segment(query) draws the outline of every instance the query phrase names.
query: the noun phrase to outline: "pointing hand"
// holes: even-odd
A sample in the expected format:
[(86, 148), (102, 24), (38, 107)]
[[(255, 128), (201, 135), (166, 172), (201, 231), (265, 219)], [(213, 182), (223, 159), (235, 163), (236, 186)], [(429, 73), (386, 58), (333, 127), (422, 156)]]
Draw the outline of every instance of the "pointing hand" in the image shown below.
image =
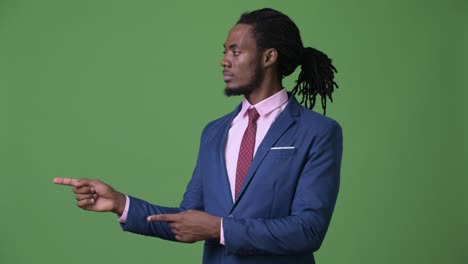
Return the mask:
[(55, 184), (72, 186), (72, 189), (75, 195), (77, 202), (77, 206), (85, 210), (100, 212), (113, 212), (120, 215), (123, 213), (125, 207), (126, 199), (125, 195), (115, 190), (110, 186), (99, 180), (95, 179), (84, 179), (62, 178), (55, 178), (53, 180)]
[(154, 222), (158, 221), (167, 222), (172, 231), (175, 235), (176, 239), (181, 242), (191, 243), (212, 238), (219, 238), (220, 232), (221, 218), (199, 211), (189, 210), (187, 211), (175, 214), (166, 214), (152, 215), (147, 217), (148, 222)]

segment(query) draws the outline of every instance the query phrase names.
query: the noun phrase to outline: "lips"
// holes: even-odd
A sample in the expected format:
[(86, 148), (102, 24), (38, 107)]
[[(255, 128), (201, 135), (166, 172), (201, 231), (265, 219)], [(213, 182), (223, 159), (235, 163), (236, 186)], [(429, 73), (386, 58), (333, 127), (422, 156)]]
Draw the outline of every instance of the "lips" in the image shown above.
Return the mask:
[(227, 82), (231, 81), (234, 77), (234, 75), (230, 72), (225, 70), (221, 73), (223, 73), (223, 79), (226, 83)]

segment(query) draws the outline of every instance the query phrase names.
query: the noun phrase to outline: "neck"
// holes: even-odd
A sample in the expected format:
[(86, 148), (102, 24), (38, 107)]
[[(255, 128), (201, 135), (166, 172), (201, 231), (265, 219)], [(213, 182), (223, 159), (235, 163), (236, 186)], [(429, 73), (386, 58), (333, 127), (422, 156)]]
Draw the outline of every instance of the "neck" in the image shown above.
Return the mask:
[(254, 91), (253, 91), (247, 95), (245, 95), (245, 97), (249, 102), (252, 106), (271, 96), (283, 89), (281, 81), (278, 80), (280, 79), (274, 78), (267, 78), (267, 76), (266, 75), (263, 81), (258, 88), (254, 89)]

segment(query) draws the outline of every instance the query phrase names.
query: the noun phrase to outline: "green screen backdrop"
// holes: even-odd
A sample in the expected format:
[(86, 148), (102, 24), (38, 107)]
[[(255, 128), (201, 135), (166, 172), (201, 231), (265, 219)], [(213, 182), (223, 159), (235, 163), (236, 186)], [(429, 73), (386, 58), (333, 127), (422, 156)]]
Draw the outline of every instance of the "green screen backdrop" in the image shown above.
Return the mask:
[[(305, 45), (316, 47), (330, 56), (338, 70), (337, 81), (340, 86), (327, 114), (340, 122), (344, 132), (344, 150), (341, 188), (334, 216), (324, 243), (316, 255), (319, 264), (352, 263), (366, 264), (407, 263), (468, 263), (466, 139), (467, 87), (467, 3), (461, 0), (393, 1), (199, 1), (42, 1), (0, 0), (0, 263), (201, 263), (202, 243), (182, 244), (121, 232), (115, 215), (86, 212), (77, 208), (70, 188), (52, 184), (53, 177), (99, 178), (123, 192), (166, 206), (178, 206), (194, 166), (201, 132), (208, 122), (229, 112), (240, 102), (241, 97), (225, 98), (221, 73), (222, 43), (241, 13), (262, 7), (273, 7), (288, 14), (299, 26)], [(298, 72), (283, 83), (290, 89)]]

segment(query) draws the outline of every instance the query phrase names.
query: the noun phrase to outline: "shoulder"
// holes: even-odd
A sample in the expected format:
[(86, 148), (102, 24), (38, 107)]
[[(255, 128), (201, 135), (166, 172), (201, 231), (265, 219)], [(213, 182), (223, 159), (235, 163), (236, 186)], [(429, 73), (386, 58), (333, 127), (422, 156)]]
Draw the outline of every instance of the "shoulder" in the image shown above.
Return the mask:
[(204, 133), (208, 133), (211, 131), (217, 131), (220, 129), (225, 127), (226, 123), (229, 123), (232, 119), (232, 112), (210, 122), (206, 125), (204, 129)]
[(202, 134), (202, 140), (205, 141), (210, 139), (217, 135), (224, 130), (229, 128), (233, 118), (235, 117), (238, 111), (237, 107), (234, 111), (227, 114), (223, 116), (208, 123), (204, 128)]
[(298, 124), (300, 127), (300, 129), (303, 129), (310, 133), (314, 134), (318, 136), (322, 135), (327, 134), (331, 131), (339, 131), (341, 134), (341, 127), (337, 121), (331, 117), (325, 116), (315, 111), (309, 109), (305, 107), (301, 106), (300, 109), (300, 115), (298, 119)]
[(341, 156), (343, 145), (343, 133), (340, 124), (334, 119), (316, 112), (305, 107), (301, 107), (301, 113), (296, 123), (298, 128), (297, 135), (303, 139), (302, 142), (309, 142), (305, 144), (310, 154), (325, 153), (334, 153)]
[(288, 104), (285, 109), (285, 114), (290, 115), (296, 120), (296, 124), (300, 131), (304, 132), (313, 137), (323, 135), (327, 130), (332, 129), (341, 131), (341, 127), (335, 119), (325, 116), (300, 104), (296, 99), (295, 96), (289, 93), (289, 100)]
[(326, 116), (304, 107), (301, 107), (301, 114), (299, 120), (300, 124), (304, 126), (305, 127), (310, 127), (315, 129), (316, 130), (326, 129), (330, 127), (336, 127), (340, 128), (340, 124), (334, 119), (330, 117)]

